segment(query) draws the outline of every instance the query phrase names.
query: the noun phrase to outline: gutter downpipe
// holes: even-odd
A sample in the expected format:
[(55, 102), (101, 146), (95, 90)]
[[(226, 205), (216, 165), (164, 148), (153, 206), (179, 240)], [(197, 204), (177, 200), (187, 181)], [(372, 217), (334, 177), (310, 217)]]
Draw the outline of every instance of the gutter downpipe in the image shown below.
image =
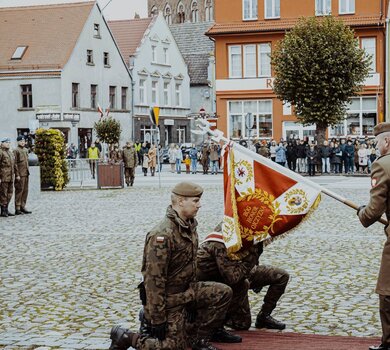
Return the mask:
[(386, 59), (385, 66), (385, 75), (384, 79), (385, 89), (385, 117), (384, 115), (385, 122), (389, 120), (389, 82), (388, 78), (389, 70), (389, 24), (390, 20), (387, 16), (385, 21), (386, 25), (385, 44), (385, 61)]

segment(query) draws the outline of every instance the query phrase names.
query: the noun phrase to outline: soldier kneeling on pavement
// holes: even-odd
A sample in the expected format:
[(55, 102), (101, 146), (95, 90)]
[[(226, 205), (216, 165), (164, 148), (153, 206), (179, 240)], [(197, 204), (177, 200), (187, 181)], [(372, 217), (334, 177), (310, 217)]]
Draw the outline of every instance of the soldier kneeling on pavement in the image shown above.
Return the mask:
[(251, 326), (251, 315), (248, 297), (249, 288), (258, 294), (264, 286), (269, 286), (264, 298), (262, 307), (256, 318), (255, 327), (260, 328), (276, 329), (283, 330), (287, 326), (270, 315), (275, 308), (279, 299), (284, 293), (289, 280), (289, 275), (285, 270), (271, 266), (259, 265), (259, 258), (263, 251), (263, 243), (261, 242), (253, 245), (248, 249), (239, 252), (239, 260), (234, 260), (229, 257), (227, 250), (222, 237), (222, 222), (215, 229), (215, 231), (207, 236), (205, 240), (200, 246), (197, 255), (198, 279), (205, 281), (215, 281), (224, 283), (230, 286), (233, 291), (233, 296), (229, 309), (227, 313), (225, 325), (237, 330), (248, 330)]
[(120, 326), (114, 326), (111, 331), (111, 342), (110, 350), (123, 350), (132, 347), (136, 349), (185, 350), (189, 346), (194, 350), (217, 350), (214, 346), (209, 343), (210, 340), (220, 342), (241, 342), (241, 337), (228, 333), (223, 326), (232, 296), (232, 291), (230, 287), (224, 284), (215, 282), (198, 282), (196, 274), (196, 257), (198, 246), (197, 223), (195, 217), (200, 207), (200, 200), (203, 190), (199, 185), (189, 182), (181, 182), (173, 188), (171, 196), (171, 204), (167, 209), (165, 218), (147, 234), (145, 243), (142, 266), (142, 272), (144, 281), (140, 288), (141, 301), (144, 306), (144, 317), (141, 312), (141, 328), (139, 333), (131, 331)]

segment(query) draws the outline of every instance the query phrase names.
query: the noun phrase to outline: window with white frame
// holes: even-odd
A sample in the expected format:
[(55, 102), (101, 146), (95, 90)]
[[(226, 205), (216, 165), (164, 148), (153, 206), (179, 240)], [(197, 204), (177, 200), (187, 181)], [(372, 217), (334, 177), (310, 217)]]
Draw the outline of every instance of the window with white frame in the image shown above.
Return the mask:
[(253, 20), (257, 19), (258, 14), (257, 13), (257, 4), (258, 0), (243, 0), (243, 20)]
[(272, 100), (253, 100), (251, 101), (229, 101), (228, 106), (229, 137), (234, 138), (272, 138)]
[(208, 21), (212, 21), (213, 19), (213, 10), (212, 1), (210, 0), (205, 0), (205, 20)]
[(169, 64), (169, 53), (168, 48), (163, 48), (163, 54), (164, 64)]
[(32, 86), (31, 84), (27, 84), (25, 85), (21, 85), (21, 90), (22, 104), (22, 108), (31, 108), (33, 107), (32, 92)]
[(263, 43), (258, 45), (258, 60), (259, 74), (257, 74), (261, 77), (270, 77), (271, 75), (271, 44), (269, 43)]
[(339, 0), (339, 14), (351, 14), (355, 13), (355, 0)]
[(195, 23), (199, 22), (199, 16), (198, 5), (196, 0), (193, 0), (191, 4), (191, 20), (194, 24)]
[(265, 0), (265, 18), (267, 19), (276, 18), (280, 18), (280, 0)]
[(175, 86), (175, 98), (176, 106), (181, 106), (181, 85), (180, 83), (176, 83)]
[(155, 62), (153, 63), (157, 62), (157, 47), (153, 45), (152, 46), (152, 62)]
[(164, 17), (168, 25), (171, 25), (172, 23), (172, 13), (171, 8), (168, 3), (167, 5), (166, 3), (166, 6), (164, 10)]
[(244, 51), (244, 77), (247, 78), (252, 77), (256, 77), (256, 45), (244, 45), (243, 49)]
[(109, 99), (110, 105), (108, 106), (112, 109), (116, 109), (116, 86), (109, 86)]
[(320, 16), (323, 15), (330, 15), (331, 13), (331, 0), (315, 0), (315, 14)]
[(147, 104), (146, 93), (146, 80), (144, 79), (140, 79), (139, 82), (139, 103), (142, 104)]
[(371, 57), (370, 70), (370, 72), (376, 72), (376, 39), (375, 37), (372, 37), (368, 38), (361, 38), (361, 45), (362, 49), (364, 49), (367, 55)]
[(158, 104), (158, 82), (157, 80), (153, 80), (151, 84), (151, 101), (154, 106), (157, 106)]
[(373, 129), (377, 121), (377, 98), (373, 96), (369, 97), (363, 97), (353, 98), (350, 105), (349, 104), (346, 116), (343, 122), (330, 129), (330, 135), (333, 136), (347, 136), (345, 135), (360, 136), (373, 135)]
[(164, 104), (164, 106), (169, 106), (170, 104), (170, 90), (169, 92), (170, 87), (170, 83), (165, 81), (163, 87)]
[(242, 58), (241, 47), (240, 45), (236, 45), (234, 46), (229, 46), (229, 77), (232, 78), (241, 78), (242, 76)]

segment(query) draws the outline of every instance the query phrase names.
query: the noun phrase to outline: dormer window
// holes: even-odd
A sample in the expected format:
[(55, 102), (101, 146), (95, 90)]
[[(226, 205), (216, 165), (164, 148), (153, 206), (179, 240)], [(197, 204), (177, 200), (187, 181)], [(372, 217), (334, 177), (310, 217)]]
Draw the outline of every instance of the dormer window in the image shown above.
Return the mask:
[(18, 60), (22, 59), (22, 58), (25, 53), (28, 46), (18, 46), (14, 52), (11, 58), (13, 60)]
[(94, 23), (94, 37), (97, 38), (101, 38), (100, 33), (100, 25), (96, 23)]

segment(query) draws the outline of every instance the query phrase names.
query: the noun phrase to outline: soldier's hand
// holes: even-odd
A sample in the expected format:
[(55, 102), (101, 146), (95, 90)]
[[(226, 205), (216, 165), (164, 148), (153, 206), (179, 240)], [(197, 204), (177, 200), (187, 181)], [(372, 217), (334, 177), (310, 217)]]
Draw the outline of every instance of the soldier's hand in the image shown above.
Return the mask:
[(359, 212), (367, 206), (364, 205), (360, 206), (357, 210), (357, 215), (359, 215)]
[(197, 316), (197, 311), (196, 304), (194, 301), (186, 304), (185, 313), (186, 320), (190, 323), (194, 323)]
[(165, 322), (159, 325), (152, 325), (151, 328), (151, 336), (160, 340), (161, 341), (165, 340), (166, 338), (166, 336), (167, 322)]

